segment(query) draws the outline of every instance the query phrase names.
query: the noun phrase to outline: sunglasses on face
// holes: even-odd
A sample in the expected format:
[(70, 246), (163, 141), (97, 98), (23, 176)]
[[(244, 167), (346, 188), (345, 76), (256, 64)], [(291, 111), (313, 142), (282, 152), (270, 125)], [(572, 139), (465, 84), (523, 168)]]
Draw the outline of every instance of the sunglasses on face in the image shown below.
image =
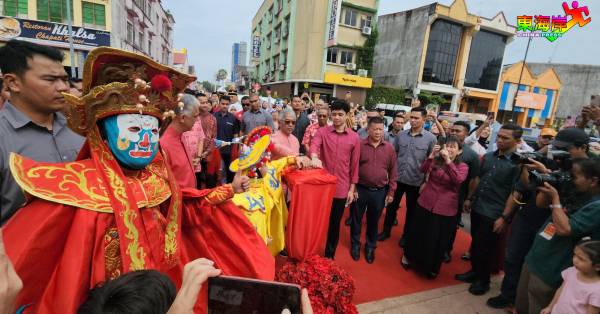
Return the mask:
[(552, 136), (542, 136), (543, 139), (549, 140), (553, 140), (555, 138)]
[(290, 120), (284, 120), (284, 123), (287, 125), (295, 125), (296, 123), (296, 121)]
[(250, 100), (250, 103), (256, 103), (259, 101), (257, 100)]
[(327, 118), (327, 115), (318, 115), (318, 118)]

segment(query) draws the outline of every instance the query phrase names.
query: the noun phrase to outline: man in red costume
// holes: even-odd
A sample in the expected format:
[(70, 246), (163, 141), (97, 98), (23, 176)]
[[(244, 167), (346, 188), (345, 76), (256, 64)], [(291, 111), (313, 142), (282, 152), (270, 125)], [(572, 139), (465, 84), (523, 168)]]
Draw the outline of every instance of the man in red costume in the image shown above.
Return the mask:
[(69, 163), (42, 163), (14, 154), (10, 158), (11, 171), (19, 185), (31, 196), (30, 201), (2, 228), (7, 254), (25, 285), (17, 300), (17, 305), (30, 305), (27, 311), (43, 313), (75, 313), (91, 288), (104, 281), (134, 270), (155, 269), (168, 274), (178, 287), (181, 283), (183, 264), (200, 257), (211, 259), (224, 274), (272, 280), (274, 276), (274, 260), (262, 240), (240, 210), (229, 200), (234, 192), (242, 192), (247, 185), (239, 175), (232, 184), (211, 190), (179, 189), (158, 147), (160, 120), (164, 118), (163, 127), (175, 116), (174, 109), (182, 105), (179, 94), (194, 78), (157, 63), (147, 57), (106, 47), (91, 51), (84, 66), (83, 98), (64, 94), (70, 106), (68, 114), (69, 127), (87, 139), (78, 159)]

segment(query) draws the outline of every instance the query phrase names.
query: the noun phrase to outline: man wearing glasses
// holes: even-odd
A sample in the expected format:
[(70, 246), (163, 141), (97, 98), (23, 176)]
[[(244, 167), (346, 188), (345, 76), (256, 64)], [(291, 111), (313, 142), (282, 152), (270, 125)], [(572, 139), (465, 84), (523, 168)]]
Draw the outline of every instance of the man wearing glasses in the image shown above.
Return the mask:
[(300, 144), (297, 138), (292, 133), (296, 125), (296, 116), (293, 110), (282, 110), (279, 115), (279, 130), (272, 135), (271, 142), (274, 146), (272, 152), (271, 160), (275, 160), (289, 156), (299, 156)]
[(271, 115), (261, 108), (259, 97), (257, 94), (252, 94), (250, 97), (250, 110), (246, 111), (243, 116), (242, 123), (242, 133), (247, 134), (255, 128), (261, 126), (267, 126), (274, 130), (273, 120)]

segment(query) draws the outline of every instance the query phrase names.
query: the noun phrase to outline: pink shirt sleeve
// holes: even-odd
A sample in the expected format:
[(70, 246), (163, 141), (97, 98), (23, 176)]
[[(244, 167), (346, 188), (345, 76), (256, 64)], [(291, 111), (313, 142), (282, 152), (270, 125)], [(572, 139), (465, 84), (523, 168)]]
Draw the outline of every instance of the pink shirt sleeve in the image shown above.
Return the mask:
[(316, 154), (318, 158), (321, 158), (321, 148), (323, 141), (323, 135), (326, 129), (328, 128), (320, 128), (316, 133), (311, 142), (310, 151), (310, 155), (315, 154)]
[(350, 177), (351, 179), (350, 184), (354, 184), (358, 183), (358, 179), (360, 155), (360, 138), (355, 134), (354, 146), (351, 153), (350, 166), (351, 174), (350, 172)]

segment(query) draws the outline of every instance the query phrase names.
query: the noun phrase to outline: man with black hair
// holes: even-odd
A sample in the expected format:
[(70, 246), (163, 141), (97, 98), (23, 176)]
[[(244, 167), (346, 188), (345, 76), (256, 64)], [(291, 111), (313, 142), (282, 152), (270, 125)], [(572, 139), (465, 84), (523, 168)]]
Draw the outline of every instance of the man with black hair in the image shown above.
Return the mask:
[[(220, 102), (220, 110), (214, 114), (217, 122), (217, 134), (216, 139), (223, 141), (230, 142), (239, 135), (240, 129), (240, 121), (229, 111), (230, 105), (230, 98), (227, 96), (222, 96)], [(226, 174), (227, 183), (233, 182), (232, 181), (234, 177), (234, 172), (229, 171), (229, 167), (231, 162), (231, 145), (227, 145), (220, 148), (220, 152)], [(245, 95), (241, 102), (244, 102), (244, 98), (249, 99)]]
[(241, 98), (241, 102), (244, 113), (245, 112), (249, 110), (250, 110), (250, 97), (248, 96), (244, 96)]
[[(297, 139), (303, 139), (306, 128), (310, 125), (310, 121), (307, 114), (304, 102), (299, 95), (294, 95), (292, 99), (292, 103), (291, 104), (292, 108), (296, 115), (296, 124), (294, 129), (292, 133)], [(302, 145), (300, 148), (300, 153), (302, 154), (306, 153), (304, 148)]]
[[(482, 161), (476, 192), (468, 201), (472, 203), (471, 224), (472, 241), (471, 248), (471, 259), (472, 269), (465, 273), (454, 276), (458, 280), (472, 283), (469, 290), (472, 295), (484, 295), (489, 289), (492, 260), (499, 244), (500, 235), (510, 223), (515, 203), (513, 190), (520, 176), (521, 169), (515, 151), (524, 131), (519, 125), (507, 124), (501, 127), (497, 135), (497, 150), (485, 154)], [(469, 209), (468, 203), (465, 208)]]
[(378, 220), (384, 207), (392, 201), (396, 187), (396, 166), (397, 162), (396, 155), (393, 145), (383, 139), (384, 133), (384, 119), (380, 117), (374, 117), (368, 120), (368, 137), (361, 140), (359, 171), (359, 180), (357, 184), (357, 200), (355, 208), (351, 212), (352, 217), (351, 224), (351, 256), (357, 262), (360, 257), (360, 243), (362, 219), (366, 211), (367, 221), (366, 244), (364, 249), (366, 262), (370, 264), (374, 262), (378, 231)]
[[(463, 146), (461, 155), (458, 157), (460, 161), (468, 165), (469, 169), (467, 179), (462, 184), (459, 193), (459, 201), (458, 210), (456, 218), (457, 225), (460, 224), (461, 218), (464, 211), (464, 204), (468, 202), (470, 207), (470, 201), (467, 200), (474, 194), (477, 184), (477, 178), (479, 175), (480, 165), (480, 161), (479, 157), (475, 151), (471, 149), (468, 145), (464, 145), (465, 139), (469, 136), (470, 130), (470, 124), (465, 121), (456, 121), (449, 130), (449, 134), (457, 138)], [(449, 240), (449, 244), (448, 251), (445, 258), (446, 263), (450, 261), (451, 253), (456, 236), (456, 229)]]
[(310, 152), (313, 167), (322, 167), (337, 178), (336, 191), (334, 195), (329, 222), (329, 226), (325, 254), (325, 258), (334, 258), (339, 239), (340, 224), (343, 216), (344, 209), (355, 200), (355, 186), (358, 181), (358, 170), (360, 155), (360, 140), (357, 134), (346, 126), (346, 120), (350, 107), (347, 102), (340, 100), (333, 100), (330, 107), (333, 126), (320, 127), (311, 143)]
[(386, 213), (384, 223), (383, 230), (378, 237), (378, 241), (383, 241), (391, 236), (391, 230), (396, 219), (398, 209), (403, 195), (406, 194), (406, 213), (403, 236), (400, 242), (401, 246), (405, 244), (404, 235), (407, 231), (411, 222), (412, 214), (415, 209), (417, 200), (419, 195), (419, 189), (424, 180), (424, 174), (420, 172), (421, 165), (431, 153), (437, 141), (435, 136), (424, 128), (424, 123), (427, 116), (427, 111), (423, 108), (413, 108), (409, 114), (411, 129), (400, 132), (394, 143), (397, 154), (397, 186), (393, 201), (386, 208)]
[(66, 118), (59, 112), (65, 108), (65, 100), (61, 93), (69, 91), (68, 77), (62, 64), (63, 56), (59, 50), (25, 41), (12, 40), (0, 49), (0, 69), (3, 74), (4, 85), (10, 94), (10, 99), (0, 111), (0, 225), (4, 224), (26, 201), (21, 189), (14, 180), (9, 168), (9, 156), (14, 152), (38, 161), (57, 162), (74, 161), (83, 143), (84, 139), (68, 128)]
[(9, 100), (9, 94), (6, 88), (5, 88), (3, 80), (1, 74), (0, 77), (0, 108), (1, 110), (5, 102)]

